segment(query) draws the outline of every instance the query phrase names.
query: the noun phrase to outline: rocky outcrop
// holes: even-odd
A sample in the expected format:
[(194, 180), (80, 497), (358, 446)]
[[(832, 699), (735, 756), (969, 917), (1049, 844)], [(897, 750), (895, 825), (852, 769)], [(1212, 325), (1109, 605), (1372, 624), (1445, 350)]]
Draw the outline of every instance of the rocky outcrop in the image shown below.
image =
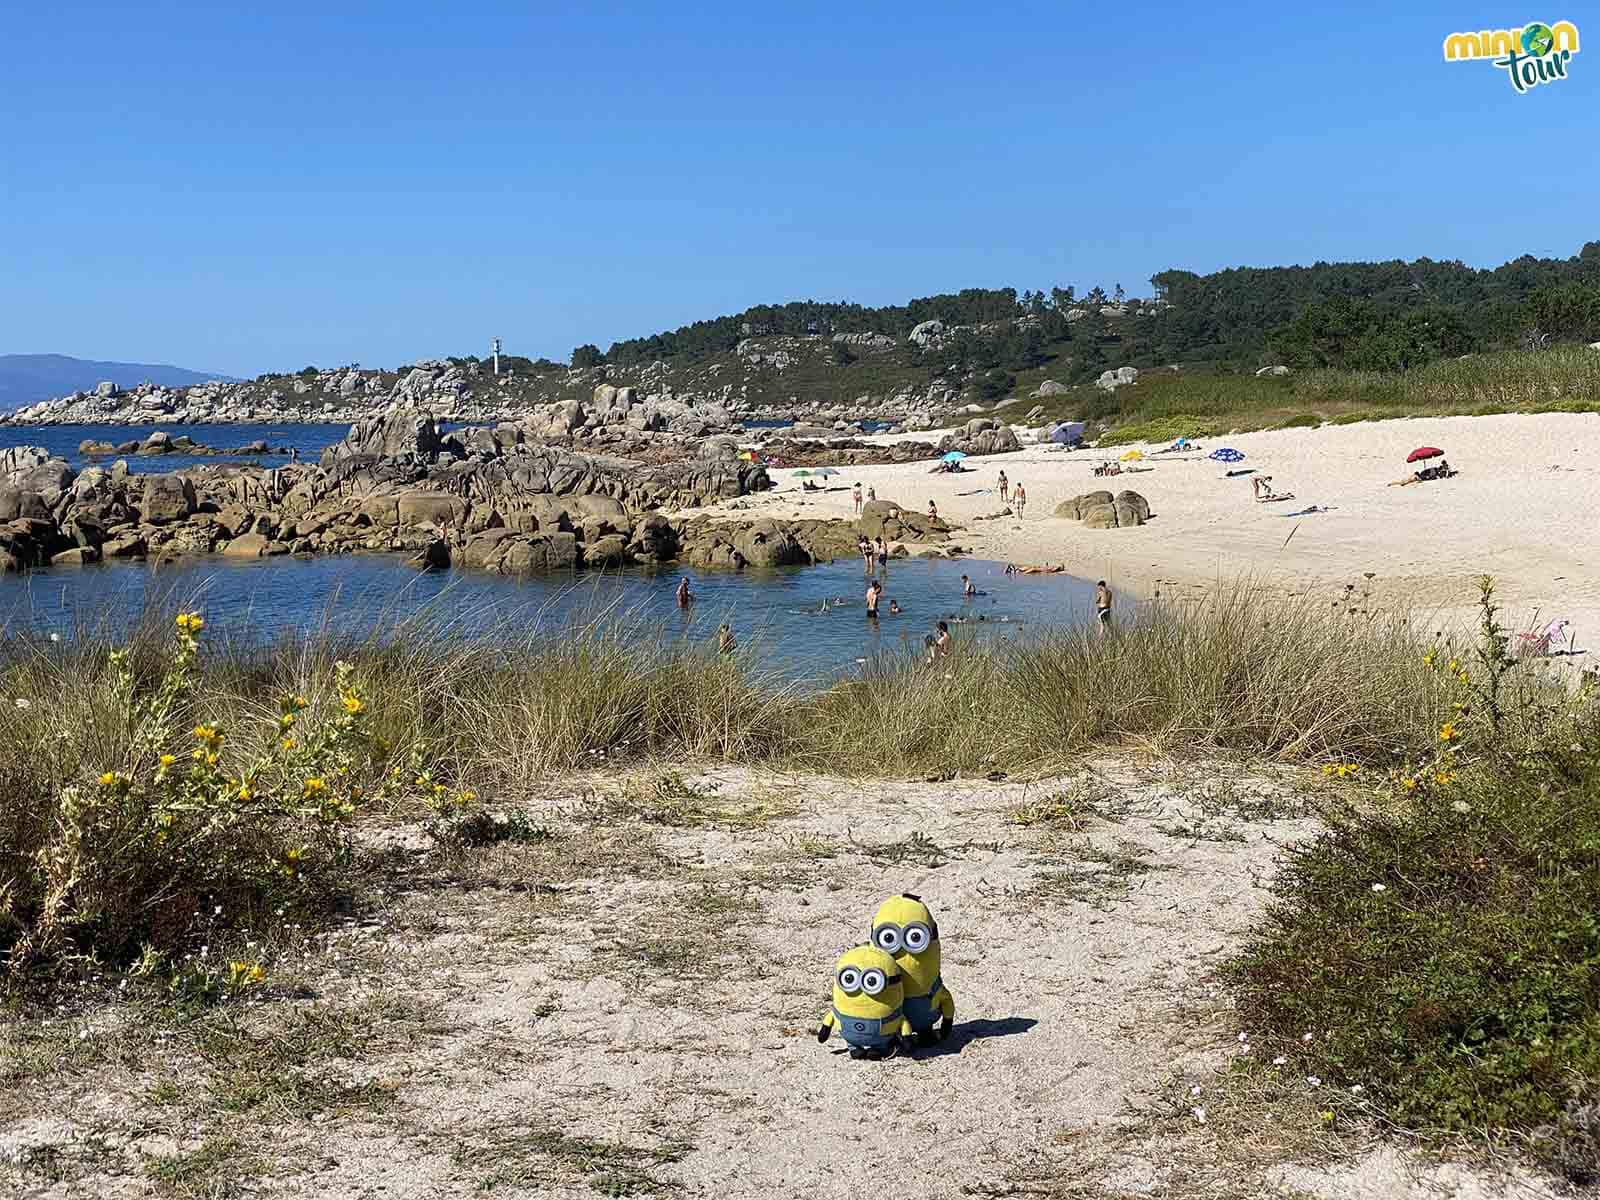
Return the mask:
[(1008, 426), (1000, 425), (991, 418), (975, 418), (966, 423), (962, 430), (954, 431), (943, 438), (936, 447), (937, 455), (957, 450), (970, 456), (977, 456), (1021, 450), (1021, 444)]
[(1139, 375), (1138, 368), (1125, 366), (1103, 372), (1095, 381), (1095, 385), (1104, 390), (1113, 391), (1122, 386), (1126, 386), (1137, 382)]
[(1075, 497), (1059, 504), (1054, 512), (1057, 517), (1082, 521), (1087, 528), (1128, 528), (1144, 524), (1150, 518), (1151, 512), (1148, 502), (1140, 493), (1129, 490), (1114, 494), (1104, 489)]
[(925, 513), (903, 507), (895, 500), (880, 499), (866, 502), (856, 525), (869, 538), (884, 537), (886, 541), (941, 542), (948, 540), (950, 527), (943, 519), (930, 517)]

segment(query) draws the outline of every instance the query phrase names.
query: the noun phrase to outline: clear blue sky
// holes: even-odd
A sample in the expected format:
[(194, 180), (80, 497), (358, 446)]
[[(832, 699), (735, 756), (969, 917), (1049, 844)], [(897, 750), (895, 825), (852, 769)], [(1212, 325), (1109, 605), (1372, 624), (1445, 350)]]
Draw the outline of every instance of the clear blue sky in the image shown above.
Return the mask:
[[(164, 362), (236, 373), (478, 352), (498, 333), (511, 351), (564, 359), (574, 345), (640, 335), (759, 303), (809, 297), (886, 303), (967, 286), (1123, 285), (1141, 295), (1155, 270), (1424, 256), (1491, 265), (1523, 253), (1566, 257), (1600, 233), (1600, 170), (1592, 147), (1600, 110), (1600, 13), (1467, 3), (1348, 4), (1337, 19), (1292, 4), (1072, 3), (798, 5), (373, 3), (119, 3), (16, 6), (6, 21), (0, 161), (0, 350)], [(1518, 96), (1493, 65), (1442, 62), (1445, 33), (1567, 17), (1592, 41), (1564, 81)]]

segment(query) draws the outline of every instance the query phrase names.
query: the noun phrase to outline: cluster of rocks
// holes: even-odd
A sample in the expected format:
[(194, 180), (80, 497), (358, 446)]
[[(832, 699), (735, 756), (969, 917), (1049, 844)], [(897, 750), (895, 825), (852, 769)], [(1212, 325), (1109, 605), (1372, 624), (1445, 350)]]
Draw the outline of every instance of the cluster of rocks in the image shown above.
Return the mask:
[(1059, 504), (1055, 510), (1056, 517), (1081, 521), (1087, 528), (1128, 528), (1144, 524), (1151, 516), (1149, 502), (1140, 494), (1128, 489), (1115, 494), (1106, 490), (1099, 490), (1074, 497)]
[(1113, 391), (1122, 386), (1126, 386), (1137, 382), (1139, 375), (1138, 369), (1130, 366), (1125, 366), (1105, 371), (1096, 379), (1095, 385), (1104, 390)]
[(973, 457), (1021, 450), (1021, 444), (1012, 429), (989, 418), (975, 418), (947, 434), (937, 443), (910, 439), (882, 444), (851, 438), (829, 437), (826, 430), (803, 430), (798, 432), (813, 436), (797, 436), (797, 430), (779, 430), (762, 442), (763, 452), (789, 466), (852, 466), (906, 463), (936, 459), (954, 449)]
[(159, 429), (142, 440), (135, 439), (119, 443), (86, 438), (78, 446), (79, 454), (87, 458), (98, 458), (118, 456), (141, 456), (146, 457), (163, 455), (248, 457), (290, 453), (288, 448), (273, 448), (264, 440), (257, 440), (242, 446), (227, 448), (214, 447), (194, 442), (188, 435), (172, 436)]
[(0, 568), (12, 570), (52, 563), (208, 553), (249, 556), (403, 550), (434, 566), (456, 561), (508, 572), (676, 557), (677, 543), (654, 510), (695, 507), (769, 487), (763, 467), (718, 456), (653, 465), (575, 451), (530, 440), (524, 431), (466, 430), (443, 435), (431, 414), (404, 406), (361, 422), (317, 464), (269, 469), (239, 464), (197, 466), (166, 474), (131, 475), (123, 461), (78, 472), (38, 447), (13, 448), (0, 455)]

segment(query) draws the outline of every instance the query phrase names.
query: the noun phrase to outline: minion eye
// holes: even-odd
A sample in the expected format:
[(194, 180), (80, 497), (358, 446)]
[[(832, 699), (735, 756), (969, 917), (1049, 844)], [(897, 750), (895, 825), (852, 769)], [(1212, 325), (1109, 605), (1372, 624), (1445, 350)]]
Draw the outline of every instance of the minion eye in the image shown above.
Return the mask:
[(880, 948), (892, 954), (900, 949), (902, 944), (902, 935), (900, 929), (893, 925), (882, 925), (874, 932), (874, 942)]
[(909, 951), (916, 953), (926, 949), (932, 940), (929, 930), (921, 924), (915, 924), (907, 927), (903, 933), (903, 940), (905, 948)]
[(848, 993), (856, 992), (860, 987), (862, 982), (861, 974), (855, 967), (845, 967), (838, 974), (838, 982), (841, 989)]
[(875, 996), (881, 993), (884, 989), (886, 981), (883, 972), (876, 969), (869, 969), (861, 975), (861, 989), (868, 995)]

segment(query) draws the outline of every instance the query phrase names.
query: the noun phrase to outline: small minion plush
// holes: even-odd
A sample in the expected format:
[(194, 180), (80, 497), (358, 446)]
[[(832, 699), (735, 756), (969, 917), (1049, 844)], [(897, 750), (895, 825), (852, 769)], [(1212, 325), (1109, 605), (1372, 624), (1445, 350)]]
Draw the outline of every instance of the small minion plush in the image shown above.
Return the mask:
[[(903, 976), (905, 1017), (915, 1032), (918, 1044), (925, 1046), (948, 1037), (952, 1031), (955, 1008), (952, 995), (944, 985), (941, 976), (941, 950), (937, 924), (931, 912), (917, 895), (901, 894), (884, 901), (873, 918), (870, 935), (871, 945), (892, 957)], [(943, 1021), (938, 1033), (934, 1032), (935, 1022), (942, 1015)]]
[(880, 1059), (893, 1050), (901, 1038), (910, 1036), (912, 1031), (904, 1016), (901, 975), (893, 958), (875, 947), (864, 945), (848, 950), (836, 963), (832, 993), (832, 1005), (821, 1021), (816, 1035), (819, 1043), (825, 1043), (836, 1026), (849, 1046), (852, 1058)]

